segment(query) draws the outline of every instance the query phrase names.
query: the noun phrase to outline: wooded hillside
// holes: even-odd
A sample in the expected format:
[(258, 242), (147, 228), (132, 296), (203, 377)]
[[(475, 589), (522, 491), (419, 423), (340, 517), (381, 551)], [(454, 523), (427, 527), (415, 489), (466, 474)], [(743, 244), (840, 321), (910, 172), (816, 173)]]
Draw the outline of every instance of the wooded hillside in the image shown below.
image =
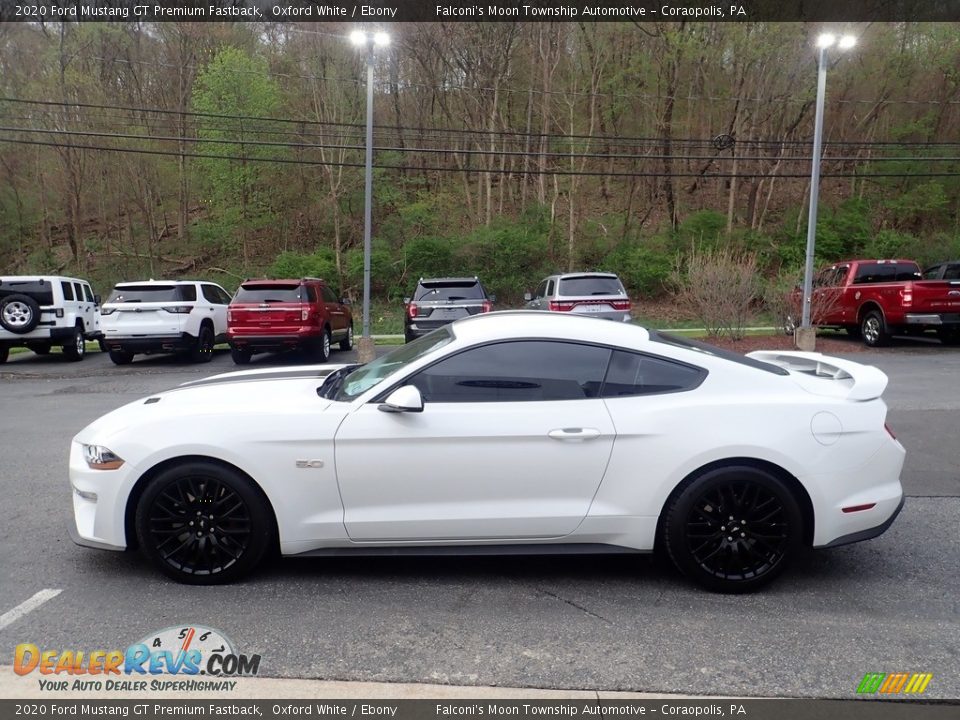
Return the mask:
[[(403, 296), (422, 273), (478, 274), (505, 300), (515, 300), (545, 273), (568, 268), (604, 268), (619, 272), (635, 294), (657, 294), (677, 257), (692, 246), (730, 245), (756, 253), (766, 274), (802, 263), (816, 76), (814, 37), (823, 28), (802, 24), (623, 23), (509, 24), (395, 24), (390, 48), (377, 56), (375, 91), (374, 289), (383, 299)], [(188, 276), (213, 278), (231, 289), (245, 276), (319, 274), (355, 293), (361, 285), (365, 60), (346, 40), (347, 24), (10, 24), (0, 25), (0, 274), (60, 271), (90, 277), (102, 293), (117, 279)], [(960, 24), (874, 24), (847, 28), (861, 38), (852, 52), (830, 55), (818, 253), (826, 261), (846, 255), (907, 256), (926, 262), (960, 256)]]

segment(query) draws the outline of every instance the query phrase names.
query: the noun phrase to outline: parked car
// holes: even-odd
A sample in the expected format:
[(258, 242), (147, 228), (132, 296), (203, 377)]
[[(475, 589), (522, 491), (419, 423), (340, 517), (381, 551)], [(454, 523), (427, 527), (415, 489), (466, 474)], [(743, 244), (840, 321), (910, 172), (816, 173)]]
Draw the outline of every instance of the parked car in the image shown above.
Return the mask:
[(960, 279), (924, 280), (917, 263), (911, 260), (895, 259), (861, 260), (842, 261), (821, 270), (815, 277), (811, 305), (813, 322), (821, 327), (845, 328), (853, 337), (861, 337), (866, 345), (873, 347), (885, 345), (896, 334), (934, 330), (944, 343), (953, 343), (960, 339)]
[(117, 283), (102, 309), (104, 340), (111, 361), (118, 365), (130, 364), (137, 354), (173, 353), (178, 352), (186, 353), (195, 362), (208, 362), (212, 359), (214, 345), (225, 340), (227, 328), (227, 308), (231, 297), (219, 284), (203, 281), (151, 281)]
[(631, 302), (620, 279), (614, 273), (586, 272), (551, 275), (543, 280), (533, 293), (526, 293), (524, 297), (527, 309), (582, 314), (618, 321), (631, 322)]
[(54, 346), (61, 346), (66, 360), (81, 361), (86, 355), (86, 340), (98, 340), (102, 337), (100, 327), (101, 318), (99, 300), (86, 280), (60, 276), (0, 276), (0, 364), (6, 361), (12, 347), (26, 347), (39, 355), (47, 355)]
[(461, 318), (492, 311), (496, 297), (488, 294), (478, 277), (453, 278), (440, 278), (420, 279), (412, 297), (404, 298), (405, 308), (405, 341), (409, 342), (437, 328)]
[(950, 261), (931, 266), (923, 271), (922, 276), (923, 280), (960, 280), (960, 261)]
[(323, 280), (315, 278), (285, 280), (248, 280), (241, 284), (229, 307), (227, 336), (235, 364), (248, 364), (255, 353), (300, 349), (307, 351), (316, 362), (325, 362), (329, 359), (332, 342), (338, 342), (341, 350), (352, 350), (354, 337), (353, 322), (349, 299), (342, 298)]
[(72, 442), (69, 467), (77, 542), (110, 550), (138, 546), (160, 571), (183, 583), (229, 583), (254, 569), (272, 546), (285, 555), (625, 553), (664, 551), (684, 574), (711, 590), (738, 592), (756, 589), (778, 576), (803, 546), (830, 547), (873, 538), (888, 529), (904, 502), (899, 479), (906, 451), (886, 426), (885, 375), (877, 368), (814, 353), (756, 352), (747, 356), (623, 323), (599, 322), (571, 313), (512, 311), (464, 318), (363, 365), (317, 366), (281, 372), (241, 371), (201, 379), (116, 409), (79, 432)]

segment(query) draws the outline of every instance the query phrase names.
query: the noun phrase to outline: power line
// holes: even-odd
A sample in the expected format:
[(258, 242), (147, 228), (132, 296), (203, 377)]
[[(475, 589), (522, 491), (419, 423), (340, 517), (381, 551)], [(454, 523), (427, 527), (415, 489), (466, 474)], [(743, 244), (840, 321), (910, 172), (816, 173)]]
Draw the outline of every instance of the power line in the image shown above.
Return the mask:
[[(611, 161), (641, 160), (654, 161), (668, 160), (727, 161), (762, 161), (811, 162), (811, 156), (784, 156), (777, 158), (770, 156), (736, 156), (640, 154), (621, 154), (578, 152), (550, 152), (461, 149), (454, 148), (374, 146), (374, 150), (382, 152), (471, 155), (502, 157), (547, 157), (561, 159), (597, 159)], [(0, 131), (110, 138), (114, 139), (171, 142), (201, 143), (298, 149), (337, 150), (362, 151), (366, 145), (299, 143), (280, 141), (149, 135), (124, 133), (0, 126)], [(944, 157), (920, 157), (886, 156), (868, 159), (850, 156), (824, 156), (822, 162), (960, 162), (960, 156)]]
[[(748, 178), (809, 178), (809, 173), (743, 173), (643, 172), (569, 171), (557, 170), (521, 170), (488, 168), (460, 168), (452, 167), (374, 163), (374, 168), (417, 171), (479, 173), (501, 175), (538, 175), (616, 177), (694, 177), (703, 179)], [(186, 157), (314, 166), (345, 167), (363, 167), (363, 163), (355, 163), (340, 161), (313, 161), (273, 157), (268, 158), (247, 156), (156, 150), (141, 148), (122, 148), (106, 146), (82, 145), (7, 138), (0, 138), (0, 143), (5, 143), (73, 149), (179, 157)], [(910, 178), (933, 177), (960, 177), (960, 172), (921, 173), (824, 173), (821, 177), (850, 178)]]

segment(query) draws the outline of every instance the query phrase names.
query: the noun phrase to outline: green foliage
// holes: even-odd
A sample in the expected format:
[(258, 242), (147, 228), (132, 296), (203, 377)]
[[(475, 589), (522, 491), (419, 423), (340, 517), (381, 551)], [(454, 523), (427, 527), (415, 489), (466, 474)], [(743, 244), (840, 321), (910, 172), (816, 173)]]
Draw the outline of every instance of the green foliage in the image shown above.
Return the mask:
[(676, 263), (676, 254), (653, 246), (623, 243), (607, 256), (603, 265), (607, 269), (618, 273), (630, 294), (652, 297), (663, 293)]
[(684, 250), (688, 250), (694, 245), (701, 248), (717, 247), (721, 238), (725, 234), (727, 220), (724, 214), (711, 210), (702, 210), (691, 214), (681, 222), (676, 231), (676, 238), (679, 246)]
[(322, 248), (311, 254), (305, 255), (287, 251), (280, 254), (268, 270), (269, 276), (277, 278), (289, 278), (318, 277), (336, 284), (337, 276), (334, 252), (330, 249)]
[(422, 276), (442, 276), (458, 273), (453, 257), (453, 246), (450, 240), (433, 237), (418, 237), (407, 242), (401, 250), (403, 256), (407, 276), (411, 278), (418, 278)]
[(870, 239), (873, 233), (870, 202), (853, 199), (845, 201), (835, 208), (829, 207), (818, 209), (818, 218), (816, 232), (816, 257), (830, 262), (857, 255)]

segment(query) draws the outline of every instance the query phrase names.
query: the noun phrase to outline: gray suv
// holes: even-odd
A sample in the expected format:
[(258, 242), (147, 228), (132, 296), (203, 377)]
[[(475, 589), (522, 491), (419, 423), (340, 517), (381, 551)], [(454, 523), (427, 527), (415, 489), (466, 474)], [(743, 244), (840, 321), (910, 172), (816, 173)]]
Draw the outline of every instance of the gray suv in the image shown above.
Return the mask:
[(409, 342), (437, 328), (461, 318), (481, 313), (491, 312), (496, 298), (487, 292), (477, 277), (444, 278), (420, 279), (412, 297), (404, 298), (405, 310), (405, 341)]
[(569, 312), (624, 322), (631, 322), (631, 302), (620, 279), (614, 273), (592, 272), (581, 272), (552, 275), (543, 280), (533, 293), (525, 293), (526, 309), (560, 312)]

